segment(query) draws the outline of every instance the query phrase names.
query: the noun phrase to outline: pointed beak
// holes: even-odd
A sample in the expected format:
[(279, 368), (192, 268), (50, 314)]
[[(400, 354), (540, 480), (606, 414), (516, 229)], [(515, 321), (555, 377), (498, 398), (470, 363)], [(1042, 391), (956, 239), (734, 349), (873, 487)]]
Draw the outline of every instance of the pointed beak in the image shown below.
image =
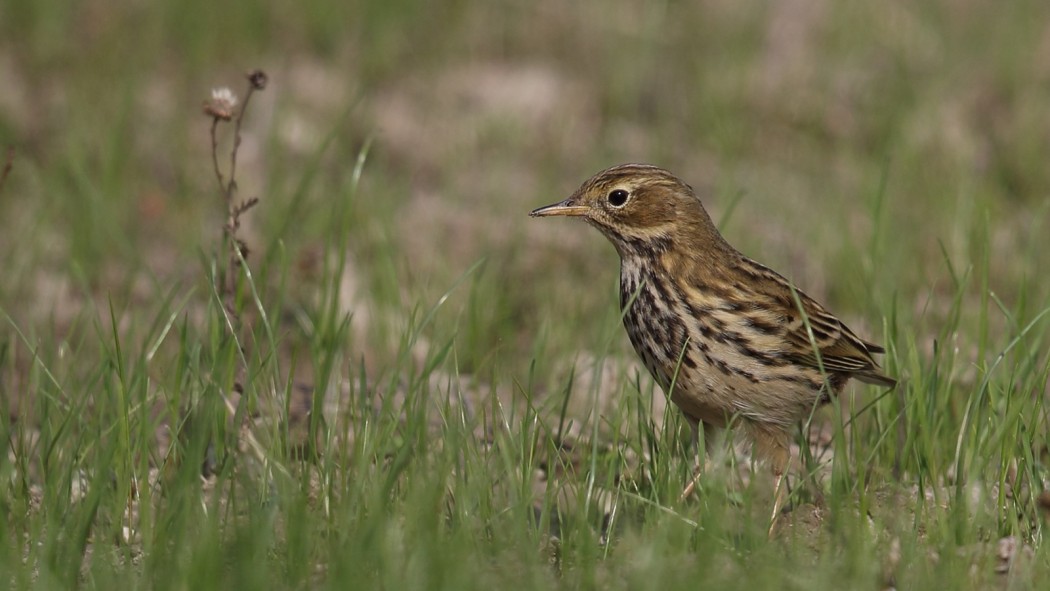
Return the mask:
[(575, 202), (571, 197), (560, 202), (533, 210), (529, 215), (533, 217), (566, 216), (571, 216), (575, 217), (587, 215), (590, 209), (588, 206), (580, 205)]

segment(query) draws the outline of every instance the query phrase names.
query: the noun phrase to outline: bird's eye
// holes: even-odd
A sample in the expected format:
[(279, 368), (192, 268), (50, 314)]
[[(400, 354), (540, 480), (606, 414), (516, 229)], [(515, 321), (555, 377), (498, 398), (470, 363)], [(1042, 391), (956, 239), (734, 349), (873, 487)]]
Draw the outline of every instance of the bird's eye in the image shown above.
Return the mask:
[(607, 197), (609, 204), (615, 207), (622, 207), (627, 202), (629, 195), (628, 191), (621, 189), (617, 189), (610, 192)]

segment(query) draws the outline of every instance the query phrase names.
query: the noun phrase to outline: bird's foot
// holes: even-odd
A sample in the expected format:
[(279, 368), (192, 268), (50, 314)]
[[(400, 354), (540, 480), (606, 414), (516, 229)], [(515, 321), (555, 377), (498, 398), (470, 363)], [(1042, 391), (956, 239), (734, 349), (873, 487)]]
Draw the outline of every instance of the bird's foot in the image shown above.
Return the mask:
[(689, 499), (695, 492), (699, 484), (699, 481), (702, 474), (702, 469), (698, 467), (694, 475), (682, 492), (679, 498), (679, 504)]

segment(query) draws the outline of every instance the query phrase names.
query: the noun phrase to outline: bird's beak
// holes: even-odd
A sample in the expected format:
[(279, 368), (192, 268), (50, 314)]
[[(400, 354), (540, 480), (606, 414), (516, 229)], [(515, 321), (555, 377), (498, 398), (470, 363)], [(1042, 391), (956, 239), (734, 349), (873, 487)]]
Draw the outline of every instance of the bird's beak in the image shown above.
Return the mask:
[(533, 210), (530, 214), (531, 217), (566, 216), (584, 216), (588, 214), (590, 207), (578, 204), (571, 198), (559, 202)]

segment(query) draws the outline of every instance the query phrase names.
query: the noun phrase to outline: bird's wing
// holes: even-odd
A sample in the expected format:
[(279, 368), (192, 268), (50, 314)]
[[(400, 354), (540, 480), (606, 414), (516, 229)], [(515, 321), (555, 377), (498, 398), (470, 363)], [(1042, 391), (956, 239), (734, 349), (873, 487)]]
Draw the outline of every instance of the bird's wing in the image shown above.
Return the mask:
[(792, 297), (792, 308), (784, 311), (789, 320), (786, 325), (784, 336), (789, 348), (787, 355), (797, 363), (831, 372), (844, 372), (870, 383), (892, 386), (896, 381), (885, 375), (872, 356), (873, 353), (882, 353), (884, 349), (860, 339), (836, 317), (828, 312), (815, 300), (796, 290), (802, 311)]
[(795, 363), (829, 372), (842, 372), (867, 382), (891, 387), (897, 382), (884, 374), (871, 354), (884, 352), (883, 348), (860, 339), (844, 324), (815, 300), (791, 285), (789, 281), (774, 271), (741, 255), (737, 268), (752, 277), (750, 307), (763, 310), (764, 314), (778, 319), (780, 344), (784, 356)]
[(704, 267), (705, 275), (694, 275), (683, 296), (692, 303), (692, 314), (698, 318), (714, 315), (721, 323), (710, 323), (708, 330), (724, 330), (739, 322), (747, 328), (737, 332), (748, 335), (749, 346), (757, 352), (764, 352), (772, 359), (780, 358), (805, 367), (846, 374), (866, 382), (891, 387), (896, 384), (895, 380), (884, 374), (871, 354), (884, 352), (883, 348), (860, 339), (835, 316), (776, 272), (738, 253), (731, 265)]

